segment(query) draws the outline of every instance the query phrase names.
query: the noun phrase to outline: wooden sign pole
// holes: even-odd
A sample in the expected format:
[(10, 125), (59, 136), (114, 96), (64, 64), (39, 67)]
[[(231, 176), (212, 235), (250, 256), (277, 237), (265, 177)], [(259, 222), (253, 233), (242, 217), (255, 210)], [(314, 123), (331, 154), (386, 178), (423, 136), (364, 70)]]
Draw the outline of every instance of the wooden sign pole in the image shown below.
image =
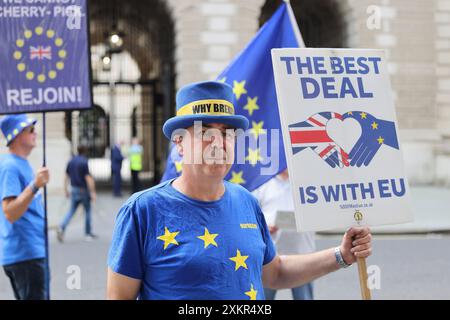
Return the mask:
[[(362, 298), (364, 300), (371, 300), (371, 293), (369, 288), (368, 287), (368, 276), (367, 271), (366, 258), (357, 258), (358, 269), (360, 285)], [(359, 226), (360, 225), (363, 218), (363, 214), (358, 210), (356, 210), (354, 217)]]

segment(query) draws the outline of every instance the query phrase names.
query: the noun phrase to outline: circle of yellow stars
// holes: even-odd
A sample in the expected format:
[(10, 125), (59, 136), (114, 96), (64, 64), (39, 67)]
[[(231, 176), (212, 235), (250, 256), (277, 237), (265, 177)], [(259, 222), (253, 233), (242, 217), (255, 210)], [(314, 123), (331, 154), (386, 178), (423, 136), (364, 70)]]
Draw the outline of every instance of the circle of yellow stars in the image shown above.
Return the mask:
[[(176, 246), (180, 246), (176, 238), (179, 235), (180, 231), (174, 231), (172, 232), (165, 226), (163, 235), (156, 237), (163, 242), (163, 250), (165, 250), (171, 245)], [(211, 233), (205, 226), (203, 235), (197, 236), (197, 238), (203, 241), (204, 249), (208, 249), (210, 245), (215, 247), (219, 247), (215, 239), (220, 235), (217, 233)], [(246, 260), (250, 257), (247, 255), (243, 255), (238, 248), (235, 256), (229, 258), (229, 260), (233, 261), (235, 265), (234, 266), (236, 272), (241, 268), (248, 270), (248, 265), (247, 267)], [(250, 291), (244, 292), (245, 296), (246, 295), (252, 300), (256, 300), (258, 291), (254, 289), (253, 283), (251, 283)]]
[[(24, 31), (22, 38), (18, 38), (15, 43), (17, 48), (13, 53), (13, 57), (17, 62), (17, 70), (20, 72), (25, 74), (25, 78), (30, 81), (36, 79), (40, 83), (44, 83), (48, 79), (55, 79), (57, 76), (57, 72), (64, 69), (64, 60), (67, 56), (67, 51), (63, 47), (64, 43), (63, 39), (59, 37), (55, 37), (56, 35), (55, 31), (51, 29), (45, 31), (43, 27), (38, 26), (32, 30), (28, 29)], [(24, 55), (21, 50), (25, 47), (26, 41), (32, 37), (33, 33), (38, 36), (45, 36), (50, 39), (54, 39), (55, 46), (59, 48), (57, 53), (60, 60), (56, 62), (55, 66), (47, 72), (43, 71), (37, 74), (27, 68), (27, 66), (24, 62)]]

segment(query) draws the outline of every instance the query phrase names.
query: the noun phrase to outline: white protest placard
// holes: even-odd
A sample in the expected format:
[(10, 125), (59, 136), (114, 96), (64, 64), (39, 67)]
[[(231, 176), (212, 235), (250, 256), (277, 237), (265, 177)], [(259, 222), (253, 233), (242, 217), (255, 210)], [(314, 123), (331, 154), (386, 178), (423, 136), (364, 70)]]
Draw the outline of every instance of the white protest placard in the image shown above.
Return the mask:
[(362, 218), (362, 224), (370, 226), (408, 222), (412, 220), (409, 198), (410, 192), (404, 171), (402, 151), (398, 138), (398, 129), (386, 60), (382, 50), (362, 49), (322, 49), (305, 48), (301, 49), (272, 49), (272, 56), (277, 96), (285, 149), (293, 193), (296, 217), (297, 231), (315, 231), (352, 226), (356, 224), (355, 218)]

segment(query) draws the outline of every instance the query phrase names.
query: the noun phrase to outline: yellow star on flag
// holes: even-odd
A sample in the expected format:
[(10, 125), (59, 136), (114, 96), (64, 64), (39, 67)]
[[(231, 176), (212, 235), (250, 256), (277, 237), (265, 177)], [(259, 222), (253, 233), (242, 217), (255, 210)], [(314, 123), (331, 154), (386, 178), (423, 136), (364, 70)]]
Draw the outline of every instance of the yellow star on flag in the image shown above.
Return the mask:
[(179, 173), (182, 171), (182, 161), (174, 161), (175, 163), (176, 172)]
[(259, 106), (257, 105), (257, 101), (258, 97), (254, 97), (254, 98), (247, 97), (247, 103), (244, 107), (245, 110), (248, 110), (249, 115), (252, 116), (254, 110), (259, 110)]
[(231, 260), (235, 262), (235, 271), (236, 271), (241, 267), (248, 269), (246, 264), (245, 261), (248, 257), (249, 256), (242, 256), (240, 251), (237, 248), (237, 255), (233, 257), (229, 258)]
[(251, 298), (249, 299), (251, 300), (256, 300), (258, 290), (254, 290), (253, 284), (251, 284), (251, 290), (244, 293)]
[(373, 130), (378, 129), (378, 123), (377, 123), (374, 121), (371, 125)]
[(226, 77), (224, 77), (220, 79), (219, 78), (218, 82), (225, 83), (226, 79)]
[(205, 249), (211, 244), (217, 247), (218, 247), (217, 243), (215, 242), (215, 238), (219, 235), (217, 234), (210, 234), (208, 229), (205, 226), (205, 232), (203, 236), (196, 237), (204, 241), (204, 247)]
[(157, 239), (164, 241), (164, 250), (171, 244), (179, 245), (175, 238), (179, 233), (180, 232), (170, 232), (166, 226), (164, 235), (157, 237)]
[(261, 121), (257, 123), (254, 121), (252, 121), (252, 129), (250, 130), (251, 132), (255, 137), (255, 139), (258, 139), (259, 135), (262, 134), (266, 134), (266, 130), (264, 129), (263, 128), (264, 121)]
[(246, 81), (244, 80), (240, 82), (238, 82), (234, 80), (233, 83), (233, 92), (235, 95), (237, 100), (239, 100), (240, 96), (247, 93), (247, 91), (244, 86)]
[(380, 145), (383, 144), (384, 140), (384, 137), (383, 139), (380, 135), (379, 138), (377, 140)]
[(360, 112), (361, 119), (366, 119), (367, 117), (367, 113), (363, 112), (361, 114)]
[(251, 165), (254, 166), (258, 163), (257, 162), (262, 160), (262, 158), (260, 154), (260, 150), (258, 149), (254, 150), (250, 148), (248, 150), (248, 156), (244, 159), (247, 160), (248, 160)]
[(346, 114), (351, 115), (353, 115), (353, 113), (354, 112), (350, 111)]
[(242, 176), (243, 175), (243, 171), (241, 171), (237, 173), (234, 171), (232, 171), (232, 177), (229, 181), (236, 184), (243, 184), (247, 181), (245, 181)]

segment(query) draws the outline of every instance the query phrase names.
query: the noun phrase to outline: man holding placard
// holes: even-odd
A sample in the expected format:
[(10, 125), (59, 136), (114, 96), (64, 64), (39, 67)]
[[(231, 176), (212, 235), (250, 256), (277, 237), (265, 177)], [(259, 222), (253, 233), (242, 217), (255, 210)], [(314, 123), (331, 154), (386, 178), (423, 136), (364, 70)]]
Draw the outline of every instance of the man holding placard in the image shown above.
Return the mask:
[(43, 232), (44, 224), (44, 211), (40, 189), (44, 187), (49, 181), (49, 173), (48, 168), (43, 167), (39, 169), (35, 175), (31, 166), (27, 159), (36, 145), (37, 134), (35, 130), (36, 120), (22, 115), (8, 115), (0, 120), (0, 128), (6, 139), (9, 153), (0, 158), (0, 196), (2, 203), (0, 210), (0, 263), (3, 267), (6, 274), (10, 280), (16, 299), (21, 300), (41, 300), (46, 299), (47, 292), (46, 283), (48, 272), (45, 259), (45, 241)]
[(229, 85), (219, 82), (207, 81), (188, 85), (180, 89), (177, 95), (177, 115), (166, 121), (163, 128), (164, 134), (174, 142), (179, 153), (183, 155), (183, 168), (181, 176), (134, 195), (121, 208), (117, 218), (108, 260), (108, 274), (107, 295), (108, 299), (264, 299), (263, 287), (278, 289), (296, 287), (355, 262), (357, 257), (368, 257), (371, 253), (371, 235), (368, 228), (350, 228), (345, 234), (339, 247), (304, 255), (277, 256), (262, 212), (255, 198), (243, 187), (223, 180), (234, 161), (235, 136), (248, 128), (248, 121), (244, 116), (235, 115), (233, 91)]

